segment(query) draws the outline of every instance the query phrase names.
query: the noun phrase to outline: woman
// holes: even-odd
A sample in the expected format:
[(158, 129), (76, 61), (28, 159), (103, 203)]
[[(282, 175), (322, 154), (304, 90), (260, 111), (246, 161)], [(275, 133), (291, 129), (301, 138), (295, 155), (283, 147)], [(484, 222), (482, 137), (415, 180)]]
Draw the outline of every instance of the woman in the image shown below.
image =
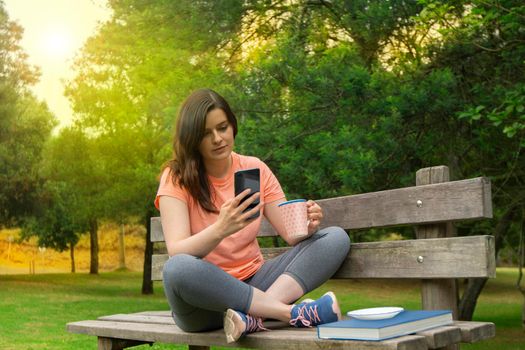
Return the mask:
[[(309, 224), (307, 238), (299, 242), (287, 236), (277, 207), (286, 199), (278, 181), (266, 164), (257, 158), (240, 155), (233, 151), (237, 127), (237, 120), (225, 99), (211, 89), (200, 89), (191, 94), (182, 105), (179, 113), (173, 147), (174, 157), (163, 170), (155, 204), (160, 211), (163, 230), (170, 259), (166, 263), (163, 271), (165, 292), (176, 323), (181, 329), (191, 332), (209, 330), (224, 327), (227, 341), (232, 343), (247, 333), (263, 330), (262, 319), (268, 318), (281, 320), (297, 327), (308, 327), (339, 320), (341, 315), (335, 295), (330, 291), (316, 301), (308, 300), (296, 305), (292, 304), (308, 292), (316, 288), (332, 276), (347, 255), (350, 245), (348, 235), (340, 228), (332, 227), (319, 230), (323, 210), (313, 201), (307, 201)], [(263, 214), (276, 230), (293, 248), (278, 257), (264, 262), (256, 238)], [(260, 193), (249, 194), (249, 189), (234, 197), (234, 171), (259, 167), (261, 175)], [(258, 198), (261, 202), (248, 212), (242, 212)], [(254, 219), (248, 219), (259, 210), (262, 215)]]

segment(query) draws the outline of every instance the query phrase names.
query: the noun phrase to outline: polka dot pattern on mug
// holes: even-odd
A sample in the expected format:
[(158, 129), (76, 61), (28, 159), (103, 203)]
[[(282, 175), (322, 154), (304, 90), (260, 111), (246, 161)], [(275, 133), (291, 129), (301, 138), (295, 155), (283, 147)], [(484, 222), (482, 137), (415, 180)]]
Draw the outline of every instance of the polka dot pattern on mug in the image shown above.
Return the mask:
[(308, 234), (308, 223), (306, 202), (298, 202), (289, 204), (279, 207), (280, 208), (286, 231), (290, 236), (304, 236)]

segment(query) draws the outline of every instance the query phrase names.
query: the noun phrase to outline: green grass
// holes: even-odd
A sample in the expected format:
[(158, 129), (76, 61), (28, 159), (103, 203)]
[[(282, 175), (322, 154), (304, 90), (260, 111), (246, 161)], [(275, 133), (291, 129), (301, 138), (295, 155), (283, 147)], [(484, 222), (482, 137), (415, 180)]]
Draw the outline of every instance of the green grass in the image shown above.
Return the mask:
[[(133, 272), (113, 272), (93, 276), (85, 274), (13, 275), (0, 276), (0, 349), (8, 350), (39, 349), (96, 349), (96, 337), (72, 334), (65, 331), (65, 324), (72, 321), (94, 319), (102, 315), (150, 310), (164, 310), (168, 309), (160, 282), (155, 284), (155, 294), (150, 296), (140, 295), (141, 275)], [(479, 300), (474, 319), (481, 321), (491, 321), (496, 323), (497, 335), (494, 339), (471, 345), (462, 345), (462, 349), (525, 349), (525, 334), (521, 327), (521, 311), (523, 299), (515, 287), (517, 269), (498, 269), (498, 278), (489, 281)], [(344, 311), (360, 308), (376, 306), (399, 306), (416, 309), (420, 307), (419, 284), (413, 281), (369, 281), (357, 280), (349, 283), (335, 280), (327, 283), (310, 294), (311, 298), (319, 296), (328, 290), (334, 290)], [(146, 345), (133, 348), (141, 350), (172, 349), (184, 349), (184, 346), (162, 345), (157, 344), (152, 347)]]

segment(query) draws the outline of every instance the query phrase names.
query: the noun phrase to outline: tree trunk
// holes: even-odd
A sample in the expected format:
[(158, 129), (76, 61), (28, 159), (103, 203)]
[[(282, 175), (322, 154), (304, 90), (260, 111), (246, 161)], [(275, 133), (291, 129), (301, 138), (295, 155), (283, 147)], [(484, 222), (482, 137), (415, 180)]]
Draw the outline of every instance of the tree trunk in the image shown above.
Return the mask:
[(98, 223), (96, 219), (90, 220), (90, 274), (98, 274), (99, 265), (98, 256), (99, 247), (98, 246)]
[(122, 270), (126, 269), (125, 254), (125, 226), (122, 222), (120, 225), (119, 240), (119, 269), (123, 269)]
[[(480, 278), (472, 278), (468, 279), (468, 283), (459, 303), (459, 319), (462, 320), (471, 321), (477, 302), (477, 300), (483, 288), (486, 283), (486, 279)], [(504, 237), (510, 226), (516, 210), (517, 206), (512, 204), (498, 222), (494, 231), (495, 243), (495, 254), (498, 255), (498, 252), (502, 245)]]
[(153, 214), (149, 209), (146, 214), (146, 238), (144, 254), (143, 277), (142, 290), (142, 294), (153, 294), (153, 282), (151, 279), (152, 255), (153, 253), (153, 244), (151, 241), (151, 224), (150, 219)]
[(76, 272), (75, 265), (74, 245), (71, 241), (70, 246), (70, 254), (71, 268), (71, 272), (74, 273)]
[(459, 305), (459, 320), (471, 320), (477, 303), (477, 300), (480, 294), (488, 279), (486, 278), (469, 278), (464, 292), (461, 298)]

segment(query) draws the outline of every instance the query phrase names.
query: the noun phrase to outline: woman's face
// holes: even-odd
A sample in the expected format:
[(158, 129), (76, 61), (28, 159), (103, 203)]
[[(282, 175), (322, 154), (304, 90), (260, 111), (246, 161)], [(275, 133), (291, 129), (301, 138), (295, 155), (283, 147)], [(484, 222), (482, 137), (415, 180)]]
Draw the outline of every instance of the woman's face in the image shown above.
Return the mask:
[(228, 120), (226, 113), (221, 109), (213, 109), (207, 114), (206, 119), (205, 131), (203, 139), (202, 139), (199, 147), (199, 151), (205, 161), (215, 161), (227, 159), (233, 150), (234, 142), (234, 136), (233, 129)]

